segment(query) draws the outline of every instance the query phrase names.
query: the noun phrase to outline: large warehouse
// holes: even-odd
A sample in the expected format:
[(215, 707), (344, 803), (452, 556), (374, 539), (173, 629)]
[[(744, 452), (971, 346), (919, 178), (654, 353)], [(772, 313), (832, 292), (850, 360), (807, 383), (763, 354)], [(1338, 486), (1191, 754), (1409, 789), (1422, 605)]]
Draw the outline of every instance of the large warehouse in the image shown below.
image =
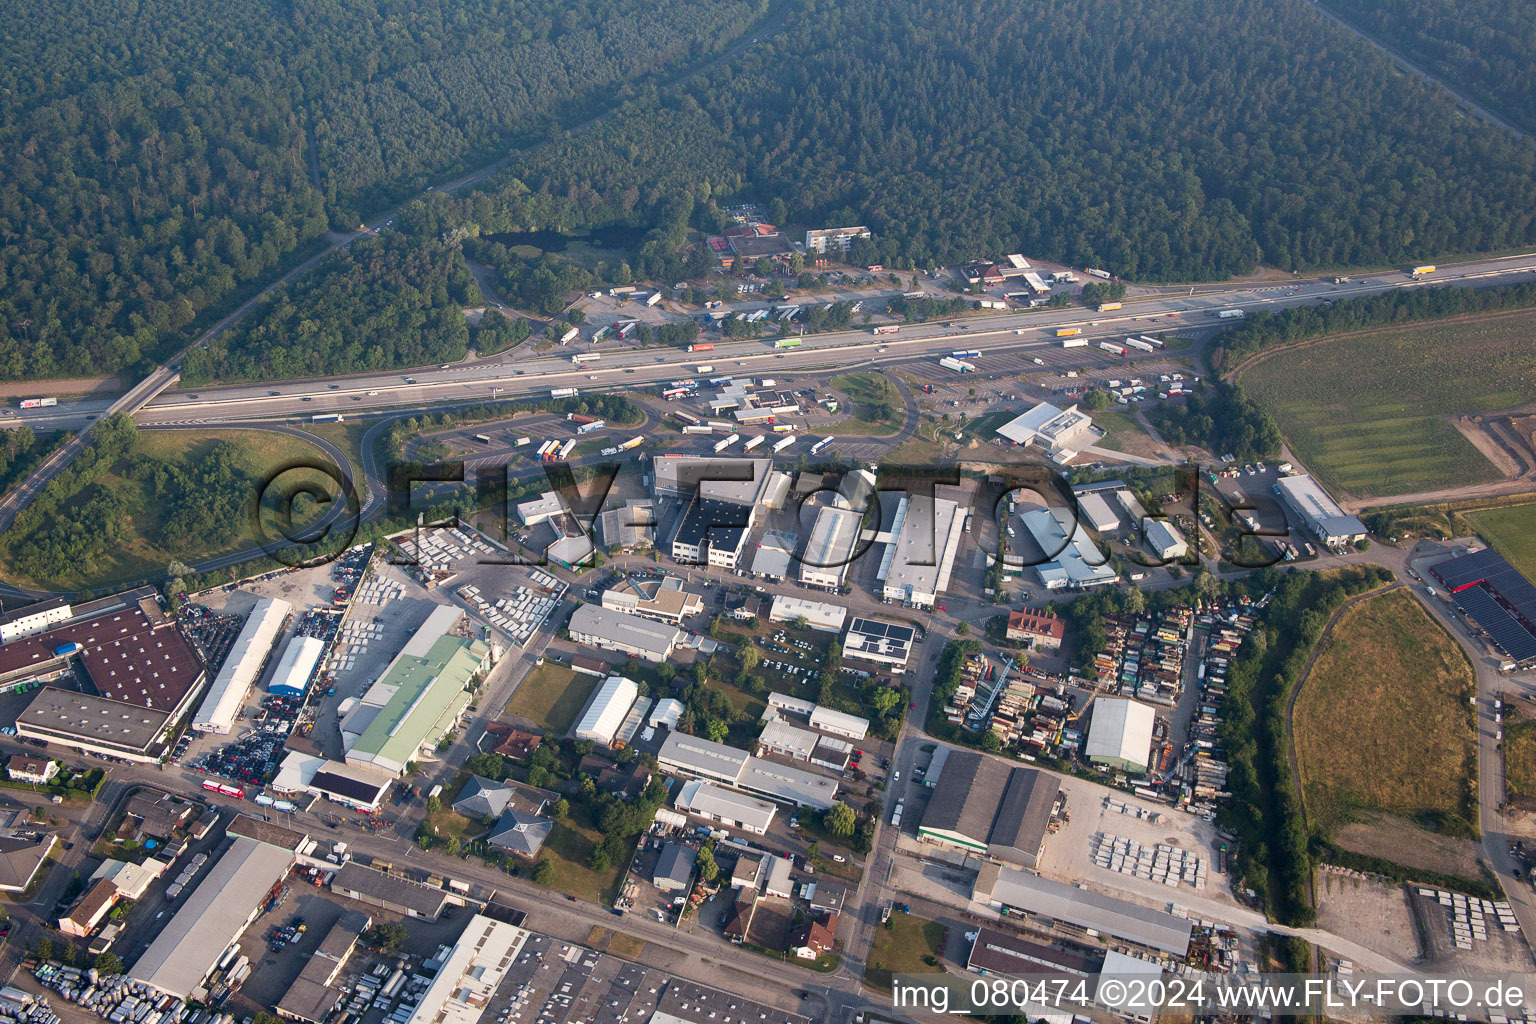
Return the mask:
[(292, 608), (288, 602), (274, 598), (258, 598), (223, 665), (204, 698), (192, 723), (193, 728), (203, 732), (228, 733), (249, 690), (257, 681)]
[(1150, 762), (1155, 712), (1152, 707), (1128, 698), (1100, 697), (1094, 701), (1092, 718), (1084, 752), (1090, 761), (1138, 774), (1145, 773)]
[(639, 694), (639, 687), (633, 680), (617, 675), (608, 677), (595, 693), (583, 715), (576, 725), (573, 733), (576, 739), (589, 741), (604, 747), (610, 746)]
[(38, 679), (53, 679), (73, 665), (82, 690), (44, 685), (15, 722), (20, 735), (67, 747), (141, 761), (157, 761), (167, 732), (188, 710), (206, 678), (202, 664), (173, 621), (165, 615), (151, 589), (122, 594), (73, 607), (74, 617), (68, 623), (0, 645), (0, 682), (15, 683)]
[(268, 685), (268, 692), (275, 695), (299, 697), (303, 695), (325, 648), (325, 642), (319, 638), (310, 636), (295, 636), (287, 644)]
[(859, 537), (859, 527), (863, 517), (857, 510), (827, 505), (819, 509), (801, 559), (799, 579), (802, 584), (833, 590), (840, 588), (849, 566), (854, 559)]
[(1081, 929), (1086, 937), (1098, 938), (1106, 935), (1181, 958), (1188, 952), (1192, 930), (1191, 922), (1185, 918), (1044, 878), (1032, 872), (994, 865), (982, 865), (972, 891), (975, 902), (1009, 910), (1011, 915), (1020, 912)]
[(469, 920), (412, 1013), (406, 1020), (406, 1024), (476, 1024), (511, 965), (515, 963), (530, 933), (517, 926), (477, 912)]
[(1290, 513), (1325, 546), (1336, 548), (1364, 539), (1368, 532), (1360, 519), (1345, 512), (1312, 477), (1305, 475), (1282, 477), (1274, 484), (1273, 490)]
[(1014, 766), (976, 752), (950, 749), (918, 831), (924, 840), (972, 852), (1016, 867), (1037, 868), (1060, 789), (1055, 778), (1034, 769)]
[(567, 628), (573, 642), (622, 653), (658, 665), (669, 657), (681, 634), (676, 626), (590, 604), (582, 604), (574, 611)]
[(682, 776), (709, 779), (777, 802), (826, 810), (836, 802), (837, 781), (826, 776), (752, 756), (748, 752), (703, 738), (670, 731), (657, 754), (660, 769)]
[(1082, 589), (1114, 583), (1119, 575), (1095, 545), (1082, 525), (1064, 508), (1037, 507), (1022, 513), (1019, 518), (1041, 552), (1052, 559), (1034, 566), (1042, 586), (1049, 590), (1073, 588)]
[(900, 499), (892, 527), (893, 540), (886, 547), (877, 575), (883, 586), (882, 593), (884, 600), (910, 607), (931, 609), (948, 586), (966, 520), (966, 513), (955, 500), (913, 494)]
[(236, 837), (228, 850), (215, 863), (131, 969), (128, 977), (179, 999), (194, 999), (203, 981), (230, 945), (235, 942), (258, 915), (262, 899), (295, 863), (293, 852), (244, 837)]
[(484, 643), (453, 636), (448, 633), (463, 615), (458, 609), (445, 605), (436, 607), (378, 679), (340, 723), (346, 763), (370, 767), (398, 777), (421, 750), (432, 748), (458, 721), (471, 700), (471, 683), (490, 666), (490, 647)]
[(1485, 549), (1439, 563), (1430, 570), (1447, 589), (1454, 600), (1510, 659), (1522, 663), (1536, 658), (1536, 587), (1494, 550)]
[(1064, 410), (1043, 402), (996, 429), (996, 433), (1017, 445), (1036, 444), (1054, 461), (1060, 464), (1068, 462), (1084, 448), (1097, 442), (1105, 431), (1094, 426), (1090, 417), (1073, 405)]

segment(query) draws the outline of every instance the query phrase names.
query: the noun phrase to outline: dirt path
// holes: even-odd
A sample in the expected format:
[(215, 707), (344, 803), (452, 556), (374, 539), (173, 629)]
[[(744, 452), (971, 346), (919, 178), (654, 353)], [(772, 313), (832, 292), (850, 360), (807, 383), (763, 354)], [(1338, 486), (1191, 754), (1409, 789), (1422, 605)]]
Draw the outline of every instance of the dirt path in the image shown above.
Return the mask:
[(1447, 503), (1477, 498), (1506, 496), (1529, 493), (1536, 498), (1536, 490), (1530, 477), (1432, 491), (1426, 491), (1380, 498), (1371, 498), (1347, 500), (1340, 503), (1347, 512), (1353, 513), (1369, 509), (1406, 505)]

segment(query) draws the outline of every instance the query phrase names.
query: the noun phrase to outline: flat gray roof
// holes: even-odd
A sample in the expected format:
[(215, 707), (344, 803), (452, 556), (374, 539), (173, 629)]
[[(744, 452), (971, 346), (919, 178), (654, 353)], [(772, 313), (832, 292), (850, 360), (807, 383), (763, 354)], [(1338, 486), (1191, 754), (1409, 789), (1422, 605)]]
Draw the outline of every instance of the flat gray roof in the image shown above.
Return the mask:
[(258, 902), (295, 862), (292, 852), (237, 835), (229, 849), (216, 862), (128, 973), (131, 978), (179, 998), (187, 998), (252, 919)]
[(434, 917), (440, 912), (447, 899), (446, 892), (405, 879), (388, 875), (373, 868), (364, 866), (354, 861), (348, 861), (337, 872), (332, 882), (333, 889), (340, 888), (345, 894), (354, 892), (384, 905), (405, 907), (425, 916)]
[(990, 873), (985, 868), (978, 880), (977, 900), (1007, 905), (1036, 915), (1109, 934), (1140, 945), (1181, 956), (1186, 955), (1190, 943), (1191, 923), (1174, 915), (1047, 879), (1023, 870), (1001, 867), (988, 893), (980, 888)]
[(601, 637), (615, 644), (638, 650), (644, 650), (664, 657), (678, 638), (678, 629), (674, 626), (639, 616), (607, 609), (595, 604), (583, 604), (575, 610), (568, 626), (569, 632)]

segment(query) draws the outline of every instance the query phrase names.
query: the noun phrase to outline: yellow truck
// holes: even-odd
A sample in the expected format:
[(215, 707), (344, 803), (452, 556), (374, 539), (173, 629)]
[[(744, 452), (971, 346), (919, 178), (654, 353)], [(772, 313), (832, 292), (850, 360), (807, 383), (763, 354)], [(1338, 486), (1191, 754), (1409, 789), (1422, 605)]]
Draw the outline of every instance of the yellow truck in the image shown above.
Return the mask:
[(1076, 336), (1081, 334), (1081, 329), (1073, 327), (1071, 328), (1059, 328), (1056, 332), (1056, 337), (1067, 337)]
[(1107, 302), (1099, 304), (1097, 308), (1099, 312), (1118, 310), (1122, 308), (1123, 303), (1117, 301), (1113, 302)]

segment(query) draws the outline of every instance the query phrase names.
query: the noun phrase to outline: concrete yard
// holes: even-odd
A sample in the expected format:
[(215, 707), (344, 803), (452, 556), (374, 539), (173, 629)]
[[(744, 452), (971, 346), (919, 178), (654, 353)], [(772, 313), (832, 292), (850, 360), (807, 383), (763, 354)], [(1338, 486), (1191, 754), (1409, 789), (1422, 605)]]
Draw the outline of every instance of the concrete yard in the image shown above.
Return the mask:
[(1384, 882), (1373, 877), (1324, 864), (1317, 871), (1315, 883), (1318, 906), (1318, 927), (1348, 938), (1405, 962), (1413, 962), (1420, 954), (1418, 936), (1404, 886)]

